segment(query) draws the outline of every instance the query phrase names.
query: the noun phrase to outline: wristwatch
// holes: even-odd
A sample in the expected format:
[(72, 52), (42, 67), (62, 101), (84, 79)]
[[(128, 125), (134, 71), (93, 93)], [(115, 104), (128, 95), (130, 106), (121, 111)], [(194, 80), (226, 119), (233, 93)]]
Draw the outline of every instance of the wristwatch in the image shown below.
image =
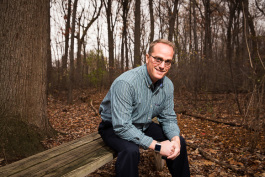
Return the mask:
[(153, 149), (157, 152), (160, 152), (161, 148), (161, 146), (160, 142), (157, 142), (155, 146), (155, 149)]

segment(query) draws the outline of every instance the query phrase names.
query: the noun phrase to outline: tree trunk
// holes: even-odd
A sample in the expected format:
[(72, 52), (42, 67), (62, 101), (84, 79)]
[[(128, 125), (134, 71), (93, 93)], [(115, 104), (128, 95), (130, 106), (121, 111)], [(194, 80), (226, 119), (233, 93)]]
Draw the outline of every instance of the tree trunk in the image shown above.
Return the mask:
[(106, 7), (107, 17), (108, 34), (108, 39), (109, 55), (109, 84), (111, 84), (113, 80), (114, 68), (114, 42), (113, 35), (112, 20), (112, 0), (107, 0), (107, 5), (104, 0), (105, 9)]
[(141, 35), (140, 27), (141, 21), (141, 9), (140, 11), (141, 0), (136, 0), (135, 5), (135, 29), (134, 38), (135, 42), (134, 47), (134, 67), (140, 66), (141, 64), (141, 56), (140, 51), (141, 43), (140, 39)]
[(71, 39), (70, 56), (70, 76), (68, 88), (68, 104), (72, 104), (73, 99), (72, 96), (73, 87), (74, 81), (74, 42), (75, 26), (76, 12), (77, 8), (77, 4), (78, 0), (76, 0), (74, 1), (73, 10), (72, 22), (71, 35)]
[(153, 6), (153, 0), (149, 0), (149, 4), (150, 16), (150, 24), (151, 28), (150, 31), (151, 29), (150, 36), (150, 44), (154, 39), (154, 21)]
[[(47, 85), (46, 83), (47, 89), (47, 97), (48, 95), (53, 89), (55, 81), (54, 83), (53, 71), (52, 64), (51, 49), (50, 38), (49, 36), (49, 41), (47, 45), (48, 45), (47, 48), (48, 52), (47, 63)], [(50, 25), (47, 25), (48, 34), (50, 35)], [(48, 17), (49, 21), (48, 24), (50, 24), (50, 12), (49, 10)]]
[(232, 65), (233, 61), (231, 42), (232, 42), (232, 34), (231, 36), (232, 30), (233, 21), (235, 17), (235, 14), (237, 6), (238, 5), (233, 2), (232, 1), (229, 8), (230, 10), (229, 15), (229, 19), (227, 31), (227, 57), (226, 55), (229, 65), (229, 67), (231, 79), (231, 83), (233, 90), (234, 88), (235, 96), (235, 100), (237, 104), (240, 115), (242, 115), (242, 112), (238, 97), (238, 95), (237, 86), (235, 84), (234, 73)]
[(127, 58), (128, 54), (124, 54), (125, 53), (127, 52), (127, 24), (127, 18), (129, 9), (129, 5), (128, 0), (123, 0), (122, 4), (123, 8), (123, 12), (122, 16), (123, 22), (123, 28), (121, 50), (121, 69), (123, 73), (124, 69), (124, 63), (125, 55), (126, 55), (126, 60), (127, 62)]
[(212, 55), (212, 47), (211, 30), (211, 16), (210, 1), (212, 0), (204, 0), (205, 15), (204, 18), (205, 16), (205, 24), (204, 22), (205, 27), (205, 31), (204, 46), (204, 53), (206, 60), (207, 60), (211, 59)]
[(1, 56), (0, 61), (0, 118), (0, 138), (1, 154), (5, 153), (5, 158), (9, 159), (31, 155), (42, 149), (38, 134), (43, 133), (48, 135), (51, 131), (46, 113), (47, 103), (46, 93), (47, 75), (47, 68), (48, 48), (50, 41), (49, 26), (49, 14), (50, 2), (46, 0), (22, 0), (18, 1), (12, 0), (1, 2), (0, 21), (1, 46), (0, 49)]
[(88, 77), (86, 77), (88, 73), (88, 65), (87, 61), (86, 48), (86, 43), (81, 44), (83, 45), (83, 65), (82, 74), (82, 78), (84, 78), (84, 82), (83, 85), (86, 86), (87, 86), (87, 82), (86, 78)]
[(71, 0), (68, 0), (68, 5), (67, 18), (65, 30), (65, 52), (62, 58), (62, 88), (65, 89), (67, 88), (67, 63), (68, 57), (69, 41), (70, 24), (71, 10)]
[(193, 0), (192, 6), (193, 14), (193, 28), (194, 46), (195, 50), (193, 55), (194, 59), (194, 67), (195, 65), (194, 72), (194, 90), (195, 106), (197, 103), (197, 96), (199, 88), (198, 83), (199, 77), (200, 65), (199, 60), (198, 45), (197, 28), (197, 23), (196, 8), (196, 0)]
[(177, 8), (178, 4), (178, 0), (175, 0), (174, 3), (174, 7), (173, 12), (170, 11), (171, 7), (168, 7), (169, 13), (170, 14), (169, 21), (169, 27), (168, 40), (171, 41), (172, 41), (174, 33), (174, 30), (176, 18), (178, 9)]
[(82, 62), (81, 58), (82, 44), (83, 43), (80, 38), (81, 29), (80, 25), (81, 17), (79, 19), (78, 26), (77, 43), (77, 51), (76, 66), (75, 77), (76, 75), (75, 80), (75, 84), (78, 88), (79, 87), (82, 85)]

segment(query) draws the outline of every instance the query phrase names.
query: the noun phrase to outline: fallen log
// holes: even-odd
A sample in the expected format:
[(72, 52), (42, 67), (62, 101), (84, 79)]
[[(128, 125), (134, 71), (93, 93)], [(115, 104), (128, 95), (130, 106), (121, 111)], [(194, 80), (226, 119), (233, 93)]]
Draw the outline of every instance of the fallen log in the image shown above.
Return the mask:
[(229, 122), (224, 122), (212, 119), (207, 118), (199, 115), (192, 114), (185, 112), (181, 113), (184, 115), (185, 115), (199, 119), (210, 121), (215, 123), (227, 125), (235, 127), (242, 127), (248, 130), (255, 131), (254, 129), (249, 127), (249, 126), (237, 124)]

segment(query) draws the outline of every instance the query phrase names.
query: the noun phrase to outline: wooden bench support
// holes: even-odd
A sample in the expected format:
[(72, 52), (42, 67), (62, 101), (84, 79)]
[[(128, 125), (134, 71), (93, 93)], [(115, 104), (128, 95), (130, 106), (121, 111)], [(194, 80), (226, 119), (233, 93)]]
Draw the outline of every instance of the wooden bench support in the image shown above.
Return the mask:
[(94, 171), (105, 164), (111, 161), (115, 157), (115, 153), (105, 145), (100, 136), (96, 133), (89, 135), (82, 138), (63, 144), (59, 146), (37, 154), (21, 160), (0, 168), (0, 176), (63, 176), (84, 176)]
[(155, 164), (154, 164), (157, 171), (162, 171), (166, 163), (166, 162), (163, 158), (162, 160), (162, 156), (158, 153), (156, 152), (152, 153), (154, 154)]

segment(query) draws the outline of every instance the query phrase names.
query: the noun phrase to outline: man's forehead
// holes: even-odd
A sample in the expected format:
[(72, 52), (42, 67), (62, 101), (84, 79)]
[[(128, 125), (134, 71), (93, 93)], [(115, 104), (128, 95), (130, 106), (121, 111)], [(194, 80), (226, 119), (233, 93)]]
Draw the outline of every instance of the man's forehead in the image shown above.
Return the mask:
[(157, 43), (153, 48), (153, 49), (152, 53), (163, 54), (168, 56), (166, 57), (172, 58), (174, 54), (174, 52), (173, 48), (169, 45), (162, 43)]
[(161, 43), (156, 43), (158, 44), (154, 45), (153, 49), (155, 49), (153, 50), (163, 48), (170, 49), (173, 51), (173, 50), (172, 46), (171, 46), (167, 44)]

